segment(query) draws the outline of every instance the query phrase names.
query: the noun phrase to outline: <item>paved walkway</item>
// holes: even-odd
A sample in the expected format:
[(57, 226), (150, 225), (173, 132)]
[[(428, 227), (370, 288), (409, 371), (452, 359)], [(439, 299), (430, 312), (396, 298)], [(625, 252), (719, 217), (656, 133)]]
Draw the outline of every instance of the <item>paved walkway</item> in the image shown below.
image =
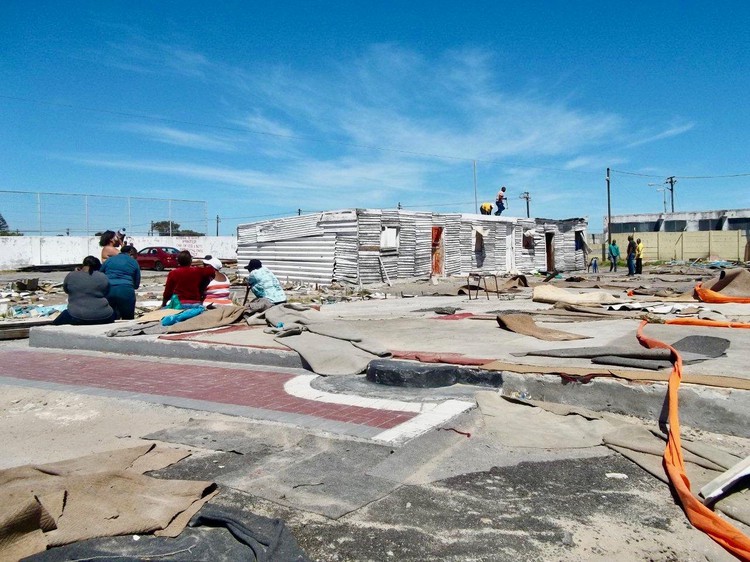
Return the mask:
[(258, 370), (241, 366), (208, 366), (191, 363), (179, 364), (164, 360), (146, 360), (120, 356), (108, 356), (59, 352), (14, 350), (0, 352), (0, 384), (26, 385), (68, 391), (141, 400), (156, 403), (292, 424), (304, 427), (395, 444), (425, 432), (471, 407), (473, 403), (456, 400), (416, 403), (329, 393), (313, 389), (310, 384), (316, 375), (296, 374), (268, 369)]

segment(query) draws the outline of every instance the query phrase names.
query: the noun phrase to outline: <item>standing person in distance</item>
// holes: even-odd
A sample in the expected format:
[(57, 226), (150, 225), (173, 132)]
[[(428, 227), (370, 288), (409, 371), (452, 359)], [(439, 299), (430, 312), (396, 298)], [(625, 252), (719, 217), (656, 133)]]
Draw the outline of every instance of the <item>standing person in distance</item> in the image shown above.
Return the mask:
[(505, 202), (507, 202), (506, 193), (506, 188), (507, 187), (503, 186), (498, 193), (496, 199), (496, 205), (497, 209), (495, 213), (496, 216), (500, 216), (506, 208)]
[(635, 262), (636, 250), (637, 246), (633, 236), (631, 234), (628, 238), (628, 244), (626, 252), (627, 256), (628, 276), (635, 276)]
[(635, 260), (636, 258), (635, 266), (635, 270), (636, 274), (642, 274), (644, 244), (642, 243), (640, 237), (636, 241), (636, 249)]
[(608, 250), (608, 254), (610, 262), (610, 272), (617, 272), (617, 263), (619, 259), (620, 255), (620, 250), (617, 244), (616, 240), (612, 240), (611, 244), (609, 246)]

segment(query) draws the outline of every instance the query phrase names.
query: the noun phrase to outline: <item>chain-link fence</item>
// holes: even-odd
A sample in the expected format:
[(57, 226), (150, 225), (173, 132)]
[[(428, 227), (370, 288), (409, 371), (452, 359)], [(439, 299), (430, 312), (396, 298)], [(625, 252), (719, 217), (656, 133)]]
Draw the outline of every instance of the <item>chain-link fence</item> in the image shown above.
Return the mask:
[(130, 236), (142, 236), (159, 234), (174, 235), (204, 235), (209, 233), (206, 201), (102, 195), (70, 194), (44, 192), (0, 191), (0, 214), (7, 225), (7, 230), (12, 233), (43, 236), (68, 235), (73, 236), (94, 235), (105, 230), (116, 230), (124, 228)]

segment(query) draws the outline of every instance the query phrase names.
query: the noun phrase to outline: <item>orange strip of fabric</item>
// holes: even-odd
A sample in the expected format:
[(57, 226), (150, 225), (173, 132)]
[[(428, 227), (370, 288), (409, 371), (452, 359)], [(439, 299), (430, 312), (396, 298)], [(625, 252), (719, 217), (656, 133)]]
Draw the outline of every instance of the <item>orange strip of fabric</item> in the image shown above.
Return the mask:
[(741, 297), (725, 295), (702, 287), (702, 283), (695, 286), (695, 292), (702, 302), (713, 303), (750, 303), (750, 297)]
[(673, 369), (668, 382), (668, 415), (669, 427), (667, 445), (664, 452), (663, 463), (667, 474), (681, 502), (689, 521), (698, 529), (704, 532), (723, 547), (742, 560), (750, 562), (750, 539), (734, 526), (722, 519), (698, 500), (691, 491), (690, 482), (685, 470), (680, 437), (680, 428), (678, 410), (678, 392), (682, 376), (682, 359), (677, 351), (668, 344), (643, 335), (643, 329), (649, 322), (643, 321), (637, 330), (637, 337), (642, 346), (649, 348), (663, 348), (671, 350), (673, 357)]
[(674, 325), (684, 325), (710, 327), (731, 328), (742, 328), (746, 329), (750, 328), (750, 323), (710, 320), (706, 319), (688, 318), (676, 318), (672, 319), (668, 319), (663, 323)]

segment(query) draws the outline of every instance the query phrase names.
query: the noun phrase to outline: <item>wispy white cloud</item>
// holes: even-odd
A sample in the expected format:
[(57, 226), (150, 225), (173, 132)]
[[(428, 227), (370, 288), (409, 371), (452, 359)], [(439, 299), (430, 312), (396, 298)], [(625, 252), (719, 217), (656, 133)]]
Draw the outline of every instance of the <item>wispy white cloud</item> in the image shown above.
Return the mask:
[(214, 135), (196, 133), (166, 126), (149, 125), (137, 123), (123, 124), (120, 129), (145, 136), (151, 140), (162, 143), (202, 150), (213, 151), (232, 152), (237, 150), (236, 144), (229, 139)]
[(575, 201), (560, 186), (577, 185), (578, 194), (594, 193), (593, 182), (579, 178), (625, 161), (625, 149), (683, 134), (693, 128), (693, 123), (674, 123), (658, 132), (605, 107), (585, 106), (567, 92), (509, 88), (497, 69), (494, 53), (483, 49), (454, 49), (433, 59), (395, 44), (374, 45), (357, 55), (306, 68), (260, 63), (242, 67), (214, 61), (188, 48), (144, 40), (109, 44), (111, 64), (127, 65), (139, 72), (160, 73), (210, 84), (218, 99), (213, 123), (248, 130), (224, 135), (165, 126), (131, 125), (131, 130), (159, 142), (219, 153), (211, 165), (175, 160), (174, 155), (139, 158), (78, 158), (78, 164), (168, 175), (231, 186), (272, 197), (298, 195), (308, 201), (313, 190), (317, 206), (329, 201), (333, 206), (374, 204), (407, 198), (427, 200), (437, 195), (463, 201), (472, 183), (471, 160), (481, 160), (480, 189), (494, 193), (503, 182), (516, 193), (529, 189), (538, 203), (567, 204), (568, 213), (577, 212)]
[(172, 74), (192, 78), (206, 78), (214, 66), (204, 55), (191, 49), (157, 41), (153, 41), (137, 35), (130, 35), (128, 40), (122, 41), (110, 41), (106, 44), (107, 48), (84, 54), (84, 58), (95, 59), (113, 67), (145, 74)]
[(630, 148), (657, 141), (681, 135), (691, 130), (695, 127), (695, 123), (686, 123), (684, 124), (671, 126), (665, 130), (655, 134), (650, 134), (644, 138), (641, 138), (628, 144), (627, 147)]

